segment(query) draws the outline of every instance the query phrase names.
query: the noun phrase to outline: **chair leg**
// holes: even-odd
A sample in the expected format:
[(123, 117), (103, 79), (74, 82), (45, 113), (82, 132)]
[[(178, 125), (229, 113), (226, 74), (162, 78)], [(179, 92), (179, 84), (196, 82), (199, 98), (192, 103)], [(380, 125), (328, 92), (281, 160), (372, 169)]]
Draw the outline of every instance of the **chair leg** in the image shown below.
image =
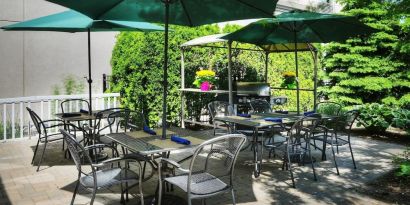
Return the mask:
[(339, 154), (339, 150), (338, 139), (336, 131), (333, 133), (335, 134), (335, 138), (336, 146), (337, 154)]
[(295, 184), (294, 177), (292, 170), (291, 163), (290, 155), (289, 154), (285, 154), (287, 155), (287, 166), (286, 166), (290, 173), (292, 182), (293, 188), (296, 188)]
[(308, 141), (307, 146), (308, 152), (310, 157), (312, 170), (313, 170), (314, 180), (317, 181), (317, 178), (314, 166), (313, 156), (312, 158), (310, 144)]
[(39, 170), (39, 168), (42, 162), (44, 155), (46, 149), (47, 141), (45, 141), (43, 150), (37, 167), (37, 173)]
[(355, 161), (352, 149), (350, 141), (350, 138), (349, 141), (349, 146), (351, 154), (354, 167), (354, 169), (357, 169), (355, 162)]
[(337, 171), (337, 175), (340, 175), (336, 159), (335, 154), (334, 147), (333, 143), (334, 145), (333, 141), (333, 137), (332, 136), (331, 143), (331, 147), (334, 161), (335, 167)]
[(232, 200), (233, 205), (237, 204), (236, 203), (235, 196), (235, 191), (236, 190), (232, 189), (231, 188)]
[(94, 188), (92, 193), (92, 197), (91, 200), (90, 205), (93, 205), (96, 195), (97, 190), (98, 189)]
[(32, 165), (33, 163), (35, 158), (38, 148), (40, 140), (39, 138), (35, 149), (31, 163)]
[(74, 188), (73, 196), (71, 201), (71, 205), (75, 204), (74, 203), (74, 202), (77, 192), (79, 185), (80, 181), (79, 183), (79, 179), (78, 178), (76, 185), (75, 190)]

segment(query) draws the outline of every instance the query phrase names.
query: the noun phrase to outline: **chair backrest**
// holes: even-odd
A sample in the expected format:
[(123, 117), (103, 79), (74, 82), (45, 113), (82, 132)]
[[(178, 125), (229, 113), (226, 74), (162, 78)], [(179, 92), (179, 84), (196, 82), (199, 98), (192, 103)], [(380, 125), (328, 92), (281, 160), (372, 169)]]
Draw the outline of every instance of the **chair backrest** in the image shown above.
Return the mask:
[(321, 115), (319, 114), (315, 114), (307, 117), (304, 117), (296, 121), (292, 126), (288, 134), (287, 144), (287, 148), (289, 152), (297, 150), (302, 146), (305, 146), (304, 143), (309, 141), (309, 138), (312, 133), (313, 130), (318, 127), (321, 121)]
[(359, 115), (359, 111), (357, 110), (351, 110), (343, 114), (342, 119), (344, 122), (344, 129), (350, 132), (354, 123), (358, 117)]
[[(188, 193), (201, 194), (209, 194), (207, 193), (198, 193), (198, 190), (191, 189), (191, 185), (209, 180), (214, 180), (211, 175), (218, 178), (219, 180), (226, 181), (226, 183), (232, 185), (233, 175), (234, 169), (234, 165), (238, 155), (246, 139), (245, 135), (241, 134), (230, 134), (211, 139), (204, 142), (196, 148), (189, 167), (190, 171), (188, 177), (188, 185), (187, 189)], [(211, 186), (212, 186), (212, 183), (204, 183)], [(203, 188), (206, 190), (207, 187)]]
[(148, 125), (143, 113), (141, 112), (135, 111), (131, 111), (130, 114), (125, 131), (138, 131), (143, 130), (143, 127)]
[(212, 121), (215, 117), (219, 116), (218, 117), (228, 116), (233, 114), (233, 110), (232, 106), (230, 106), (228, 102), (220, 101), (213, 101), (208, 104), (208, 108)]
[(128, 126), (127, 125), (129, 121), (130, 114), (130, 110), (126, 109), (120, 109), (116, 110), (113, 110), (113, 112), (108, 114), (107, 119), (108, 125), (105, 127), (109, 127), (110, 133), (117, 133), (119, 132), (119, 128), (123, 127), (125, 131)]
[(320, 102), (315, 105), (315, 112), (318, 113), (330, 115), (339, 115), (342, 108), (342, 105), (338, 103), (334, 102)]
[(82, 145), (76, 140), (74, 136), (65, 130), (64, 129), (60, 129), (61, 134), (62, 133), (64, 141), (66, 142), (67, 146), (68, 149), (79, 173), (82, 173), (86, 175), (90, 175), (90, 170), (95, 180), (95, 170), (92, 166), (92, 161), (89, 155), (88, 151), (86, 151)]
[(44, 125), (42, 122), (41, 118), (31, 109), (27, 107), (26, 106), (27, 111), (28, 111), (31, 118), (36, 129), (39, 134), (40, 137), (42, 135), (40, 134), (45, 134), (47, 133), (43, 133), (42, 129), (43, 130), (45, 131), (43, 132), (46, 132)]
[(249, 102), (252, 112), (253, 113), (268, 113), (272, 112), (271, 104), (265, 100), (257, 99), (258, 100), (253, 100)]
[(90, 105), (88, 101), (83, 99), (70, 99), (62, 101), (60, 105), (62, 113), (77, 112), (81, 111), (79, 110), (81, 109), (89, 111), (90, 109)]
[[(121, 126), (121, 123), (123, 123), (123, 119), (129, 120), (128, 119), (130, 111), (128, 109), (124, 108), (110, 108), (94, 113), (95, 117), (94, 124), (93, 122), (94, 128), (94, 129), (93, 133), (98, 135), (102, 131), (106, 129), (109, 129), (111, 134), (115, 130), (116, 133), (118, 127), (114, 127), (117, 126)], [(106, 120), (108, 122), (105, 126), (103, 122)]]

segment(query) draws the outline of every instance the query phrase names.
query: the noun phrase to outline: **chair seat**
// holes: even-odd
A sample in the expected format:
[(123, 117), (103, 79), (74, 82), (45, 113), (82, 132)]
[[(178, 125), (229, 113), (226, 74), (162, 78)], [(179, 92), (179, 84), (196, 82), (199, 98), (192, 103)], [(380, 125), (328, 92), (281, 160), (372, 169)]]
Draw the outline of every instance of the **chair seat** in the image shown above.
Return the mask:
[[(115, 169), (102, 170), (96, 171), (97, 185), (97, 187), (106, 187), (124, 182), (138, 182), (138, 174), (128, 169), (127, 172), (125, 169), (117, 168), (113, 168)], [(94, 182), (92, 174), (90, 173), (89, 175), (83, 176), (80, 179), (80, 183), (85, 187), (90, 188), (94, 187)]]
[[(210, 174), (206, 173), (201, 173), (197, 174), (192, 174), (191, 191), (192, 194), (197, 195), (205, 195), (223, 191), (229, 188), (229, 186), (221, 180)], [(186, 192), (187, 192), (188, 175), (182, 175), (178, 176), (166, 178), (165, 177), (165, 181), (166, 181), (177, 186)]]

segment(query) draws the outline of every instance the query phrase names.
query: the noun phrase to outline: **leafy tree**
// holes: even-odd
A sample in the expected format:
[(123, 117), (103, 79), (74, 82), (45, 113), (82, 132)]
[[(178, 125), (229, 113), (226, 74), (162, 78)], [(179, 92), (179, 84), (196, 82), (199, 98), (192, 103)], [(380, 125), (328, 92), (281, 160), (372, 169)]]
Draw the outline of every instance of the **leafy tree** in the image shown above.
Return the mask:
[(391, 13), (393, 6), (396, 6), (397, 1), (369, 0), (341, 0), (340, 2), (345, 5), (344, 10), (345, 14), (355, 16), (368, 25), (380, 31), (367, 38), (352, 38), (343, 43), (331, 43), (325, 46), (322, 52), (324, 53), (323, 65), (325, 74), (323, 75), (321, 93), (331, 99), (347, 105), (370, 103), (377, 102), (387, 104), (404, 106), (409, 103), (408, 98), (405, 94), (409, 92), (410, 86), (409, 58), (410, 50), (405, 50), (409, 43), (404, 40), (408, 37), (408, 31), (402, 28), (408, 28), (408, 18), (402, 15), (395, 13)]

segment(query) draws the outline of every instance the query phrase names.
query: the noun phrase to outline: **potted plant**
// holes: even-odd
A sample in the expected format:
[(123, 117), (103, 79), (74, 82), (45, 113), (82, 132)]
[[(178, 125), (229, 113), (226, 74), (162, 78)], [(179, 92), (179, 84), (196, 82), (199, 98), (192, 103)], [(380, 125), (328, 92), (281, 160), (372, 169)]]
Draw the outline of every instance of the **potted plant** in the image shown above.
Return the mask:
[(197, 71), (196, 74), (195, 80), (193, 84), (197, 87), (201, 89), (201, 91), (207, 91), (211, 90), (212, 87), (215, 82), (215, 72), (211, 70), (199, 70), (201, 71)]
[(284, 78), (282, 83), (281, 86), (282, 87), (291, 89), (295, 89), (297, 88), (296, 79), (296, 74), (293, 72), (289, 71), (282, 73), (283, 78)]

